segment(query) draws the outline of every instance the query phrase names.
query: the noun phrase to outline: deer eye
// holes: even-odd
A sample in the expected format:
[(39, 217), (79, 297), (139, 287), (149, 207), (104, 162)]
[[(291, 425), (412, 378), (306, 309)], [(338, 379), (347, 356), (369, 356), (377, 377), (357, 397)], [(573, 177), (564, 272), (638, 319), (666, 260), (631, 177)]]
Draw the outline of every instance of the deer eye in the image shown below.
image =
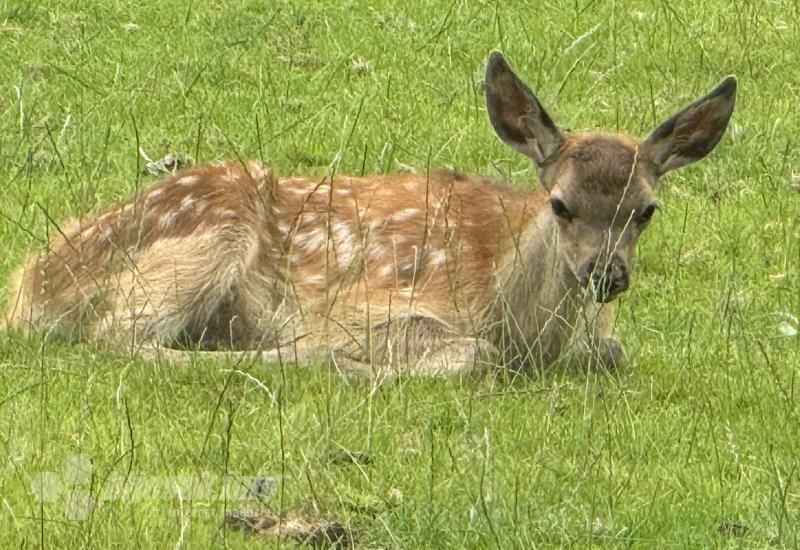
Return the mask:
[(636, 223), (640, 225), (646, 225), (651, 219), (653, 215), (657, 208), (658, 208), (656, 204), (648, 204), (642, 211), (636, 219)]
[(554, 214), (559, 218), (566, 221), (569, 221), (573, 219), (573, 216), (569, 210), (561, 200), (557, 198), (551, 198), (549, 201)]

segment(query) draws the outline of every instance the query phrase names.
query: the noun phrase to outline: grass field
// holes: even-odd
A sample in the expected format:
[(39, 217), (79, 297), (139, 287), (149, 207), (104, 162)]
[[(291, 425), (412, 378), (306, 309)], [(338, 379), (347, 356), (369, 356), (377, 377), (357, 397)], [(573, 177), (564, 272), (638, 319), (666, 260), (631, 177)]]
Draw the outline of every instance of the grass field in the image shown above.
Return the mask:
[[(551, 370), (520, 380), (489, 379), (472, 383), (407, 379), (385, 387), (346, 382), (327, 372), (234, 361), (168, 368), (139, 361), (118, 350), (0, 335), (0, 547), (217, 546), (244, 548), (264, 544), (222, 525), (227, 510), (335, 518), (356, 534), (362, 547), (527, 547), (556, 545), (796, 547), (800, 533), (800, 399), (795, 386), (800, 367), (800, 176), (800, 109), (800, 7), (796, 2), (596, 1), (509, 2), (409, 0), (403, 4), (362, 1), (172, 2), (0, 1), (0, 205), (1, 279), (53, 230), (53, 222), (113, 203), (151, 181), (138, 148), (155, 160), (172, 151), (202, 164), (222, 158), (261, 158), (281, 174), (365, 173), (448, 167), (537, 186), (531, 164), (497, 140), (486, 116), (480, 85), (488, 52), (500, 48), (562, 126), (620, 131), (641, 135), (731, 73), (739, 78), (739, 100), (728, 132), (710, 158), (667, 177), (658, 191), (662, 208), (640, 245), (633, 288), (621, 302), (618, 329), (631, 357), (630, 365), (611, 374)], [(192, 476), (210, 479), (206, 491), (192, 493), (184, 481)], [(262, 486), (260, 498), (236, 488)]]

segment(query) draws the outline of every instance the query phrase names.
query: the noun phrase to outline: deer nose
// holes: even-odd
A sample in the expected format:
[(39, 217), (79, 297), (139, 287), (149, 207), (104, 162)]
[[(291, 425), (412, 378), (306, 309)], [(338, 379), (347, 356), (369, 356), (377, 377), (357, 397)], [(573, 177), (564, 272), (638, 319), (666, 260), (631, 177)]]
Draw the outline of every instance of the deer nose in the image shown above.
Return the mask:
[(595, 295), (595, 300), (599, 302), (605, 302), (613, 300), (616, 296), (628, 289), (630, 280), (627, 267), (619, 258), (613, 257), (608, 261), (604, 262), (599, 265), (593, 260), (587, 261), (584, 265), (582, 271), (581, 281), (584, 286), (589, 286), (590, 282)]

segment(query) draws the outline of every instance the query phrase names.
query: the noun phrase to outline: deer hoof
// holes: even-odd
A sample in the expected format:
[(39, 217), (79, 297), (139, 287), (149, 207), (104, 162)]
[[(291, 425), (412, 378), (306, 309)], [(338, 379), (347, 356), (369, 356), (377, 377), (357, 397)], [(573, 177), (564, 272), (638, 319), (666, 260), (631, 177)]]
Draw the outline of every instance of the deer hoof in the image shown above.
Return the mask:
[(599, 349), (599, 356), (600, 366), (607, 370), (613, 370), (623, 365), (627, 362), (627, 356), (623, 346), (616, 338), (605, 338), (600, 342)]

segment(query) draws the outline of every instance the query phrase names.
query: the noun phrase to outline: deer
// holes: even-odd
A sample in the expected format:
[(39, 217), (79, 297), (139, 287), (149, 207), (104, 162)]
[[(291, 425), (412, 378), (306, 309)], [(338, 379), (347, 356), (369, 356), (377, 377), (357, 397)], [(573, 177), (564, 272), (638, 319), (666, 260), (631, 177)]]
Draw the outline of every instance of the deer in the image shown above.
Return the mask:
[(262, 360), (313, 365), (325, 360), (347, 375), (403, 374), (435, 377), (481, 373), (501, 367), (516, 369), (544, 368), (559, 363), (612, 369), (624, 364), (628, 355), (614, 333), (614, 301), (630, 287), (634, 249), (657, 209), (657, 181), (668, 172), (706, 157), (721, 139), (734, 109), (737, 83), (733, 76), (670, 118), (641, 140), (622, 134), (562, 131), (500, 52), (492, 52), (486, 65), (485, 94), (488, 118), (501, 141), (532, 160), (542, 189), (532, 189), (448, 170), (362, 176), (280, 177), (261, 162), (226, 162), (185, 169), (99, 214), (90, 214), (62, 224), (44, 251), (32, 253), (12, 277), (5, 320), (7, 329), (69, 339), (112, 343), (147, 358), (177, 362), (235, 352), (252, 353)]

